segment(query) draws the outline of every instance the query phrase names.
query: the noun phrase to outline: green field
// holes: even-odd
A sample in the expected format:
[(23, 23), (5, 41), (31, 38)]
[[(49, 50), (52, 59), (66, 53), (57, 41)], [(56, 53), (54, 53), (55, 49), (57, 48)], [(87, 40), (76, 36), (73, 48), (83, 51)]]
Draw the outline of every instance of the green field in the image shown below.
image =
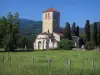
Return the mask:
[(9, 52), (9, 59), (8, 56), (8, 52), (1, 52), (0, 55), (0, 75), (100, 75), (100, 51), (72, 51), (68, 50), (70, 51), (64, 50), (53, 50), (55, 51), (51, 50), (53, 51), (42, 51), (26, 52)]

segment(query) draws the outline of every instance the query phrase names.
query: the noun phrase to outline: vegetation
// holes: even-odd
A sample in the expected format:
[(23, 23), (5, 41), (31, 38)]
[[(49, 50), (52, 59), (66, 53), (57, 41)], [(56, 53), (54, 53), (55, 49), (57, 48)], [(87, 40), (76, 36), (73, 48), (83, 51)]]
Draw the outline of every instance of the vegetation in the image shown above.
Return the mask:
[(71, 33), (72, 31), (72, 36), (75, 36), (76, 34), (76, 25), (77, 24), (73, 23)]
[(79, 47), (83, 47), (81, 46), (84, 45), (84, 41), (82, 37), (80, 37), (79, 40)]
[(96, 41), (98, 41), (98, 45), (100, 48), (100, 27), (99, 25), (98, 34), (98, 38), (97, 36), (98, 40)]
[(67, 50), (71, 50), (74, 46), (74, 44), (71, 40), (65, 39), (63, 39), (60, 41), (59, 48)]
[[(90, 36), (90, 24), (88, 19), (86, 22), (85, 31), (85, 35), (86, 35), (85, 39), (84, 43), (85, 41), (85, 49), (89, 49), (87, 50), (91, 49), (89, 50), (96, 48), (97, 48), (97, 45), (99, 48), (99, 42), (98, 42), (100, 38), (99, 36), (100, 32), (99, 34), (99, 29), (100, 27), (98, 25), (97, 27), (97, 22), (94, 22), (93, 27), (93, 31)], [(91, 37), (93, 38), (90, 38)]]
[(0, 39), (1, 41), (2, 39), (2, 42), (3, 46), (6, 51), (9, 50), (7, 51), (12, 51), (16, 49), (17, 42), (16, 44), (18, 33), (18, 24), (19, 26), (18, 17), (19, 16), (18, 13), (15, 13), (15, 15), (13, 15), (10, 13), (8, 13), (7, 19), (6, 17), (2, 17), (0, 20), (1, 21), (0, 26), (0, 30), (1, 28), (0, 32), (1, 32), (0, 36), (2, 36)]
[[(10, 52), (9, 54), (11, 57), (12, 58), (8, 60), (7, 52), (4, 52), (0, 53), (0, 75), (50, 75), (48, 74), (55, 75), (100, 75), (100, 58), (99, 58), (100, 56), (100, 52), (96, 51), (75, 51), (59, 50), (55, 50), (53, 51), (43, 51), (27, 52)], [(71, 62), (70, 67), (70, 71), (69, 68), (68, 61), (70, 57)], [(92, 61), (94, 58), (94, 71), (92, 65)], [(4, 56), (4, 60), (3, 58), (2, 56)], [(50, 62), (47, 60), (51, 60)]]
[(27, 34), (29, 35), (24, 35), (24, 34), (20, 32), (19, 26), (20, 22), (18, 18), (19, 16), (18, 12), (17, 14), (16, 12), (13, 16), (11, 13), (12, 12), (9, 12), (7, 17), (4, 16), (0, 18), (0, 48), (4, 48), (6, 52), (7, 51), (14, 51), (18, 48), (23, 49), (24, 51), (25, 47), (28, 49), (33, 49), (33, 42), (35, 38), (35, 34), (33, 35)]
[(79, 26), (77, 26), (77, 28), (75, 23), (73, 23), (71, 33), (72, 31), (72, 36), (78, 36), (79, 38)]
[(3, 43), (2, 45), (3, 42), (3, 39), (5, 35), (5, 32), (6, 28), (5, 30), (6, 24), (6, 18), (3, 16), (4, 17), (0, 18), (0, 47), (3, 47)]
[[(84, 33), (85, 31), (85, 35), (81, 36), (83, 35), (79, 36), (80, 31), (79, 30), (79, 26), (76, 27), (76, 25), (77, 24), (73, 23), (71, 31), (70, 29), (70, 25), (67, 21), (66, 24), (66, 25), (63, 32), (64, 38), (65, 39), (70, 40), (73, 38), (70, 36), (76, 36), (80, 37), (78, 43), (79, 43), (79, 47), (82, 47), (80, 46), (85, 45), (85, 49), (89, 49), (87, 50), (92, 49), (99, 47), (100, 47), (100, 32), (99, 28), (100, 28), (98, 25), (100, 23), (96, 22), (92, 25), (92, 27), (93, 29), (90, 28), (90, 24), (89, 20), (86, 20), (85, 29)], [(90, 33), (92, 29), (92, 31), (94, 32)], [(61, 41), (61, 43), (64, 43), (64, 42)], [(89, 46), (92, 45), (94, 46)], [(63, 49), (65, 49), (64, 47)], [(99, 42), (98, 43), (98, 41), (99, 41)], [(63, 44), (63, 45), (64, 45), (65, 44)], [(61, 45), (61, 47), (62, 47), (62, 46)], [(66, 47), (66, 49), (67, 49), (67, 48)]]
[(98, 32), (97, 27), (97, 23), (95, 21), (93, 28), (94, 28), (93, 31), (93, 42), (96, 47), (98, 43), (97, 40), (97, 36)]
[(72, 39), (71, 34), (70, 25), (67, 21), (66, 24), (66, 25), (63, 32), (64, 36), (64, 40), (65, 39), (71, 40)]
[(89, 20), (86, 20), (85, 28), (85, 32), (86, 40), (87, 41), (89, 42), (91, 38), (89, 37), (91, 37), (90, 34), (90, 25)]
[(85, 49), (89, 50), (93, 50), (95, 47), (94, 43), (90, 42), (86, 42), (85, 47)]
[(79, 26), (77, 26), (76, 29), (76, 36), (80, 37), (79, 36)]

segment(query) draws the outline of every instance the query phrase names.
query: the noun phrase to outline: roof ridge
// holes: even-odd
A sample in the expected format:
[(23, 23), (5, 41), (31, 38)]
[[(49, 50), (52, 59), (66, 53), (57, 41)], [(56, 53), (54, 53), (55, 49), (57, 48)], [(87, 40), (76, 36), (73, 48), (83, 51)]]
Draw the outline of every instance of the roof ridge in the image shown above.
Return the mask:
[(49, 8), (44, 11), (45, 12), (58, 12), (58, 13), (60, 12), (53, 8)]

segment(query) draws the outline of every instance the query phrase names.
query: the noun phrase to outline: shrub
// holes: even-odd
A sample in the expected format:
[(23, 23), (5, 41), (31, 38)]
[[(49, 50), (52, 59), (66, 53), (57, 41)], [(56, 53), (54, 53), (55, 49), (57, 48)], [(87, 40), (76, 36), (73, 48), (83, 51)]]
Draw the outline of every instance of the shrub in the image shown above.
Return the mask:
[(62, 39), (59, 44), (59, 48), (63, 49), (70, 50), (74, 47), (74, 42), (73, 44), (71, 40), (63, 39)]
[(100, 48), (100, 45), (97, 45), (98, 48)]
[(95, 47), (95, 45), (91, 42), (87, 42), (85, 45), (85, 49), (89, 50), (93, 50)]

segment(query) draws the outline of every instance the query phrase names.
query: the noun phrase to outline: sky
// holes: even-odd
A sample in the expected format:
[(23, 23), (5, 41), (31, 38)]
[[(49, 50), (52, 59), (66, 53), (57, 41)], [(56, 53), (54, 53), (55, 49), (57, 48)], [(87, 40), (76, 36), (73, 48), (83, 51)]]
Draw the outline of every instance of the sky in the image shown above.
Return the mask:
[(90, 24), (91, 23), (95, 22), (100, 21), (100, 0), (0, 0), (0, 17), (3, 16), (7, 16), (8, 12), (12, 12), (13, 13), (17, 12), (19, 13), (19, 17), (21, 18), (33, 20), (37, 21), (41, 21), (42, 19), (42, 12), (48, 8), (53, 8), (59, 11), (60, 13), (60, 26), (64, 27), (67, 21), (68, 22), (72, 25), (73, 21), (74, 22), (81, 27), (84, 27), (85, 25), (86, 20), (90, 20)]

